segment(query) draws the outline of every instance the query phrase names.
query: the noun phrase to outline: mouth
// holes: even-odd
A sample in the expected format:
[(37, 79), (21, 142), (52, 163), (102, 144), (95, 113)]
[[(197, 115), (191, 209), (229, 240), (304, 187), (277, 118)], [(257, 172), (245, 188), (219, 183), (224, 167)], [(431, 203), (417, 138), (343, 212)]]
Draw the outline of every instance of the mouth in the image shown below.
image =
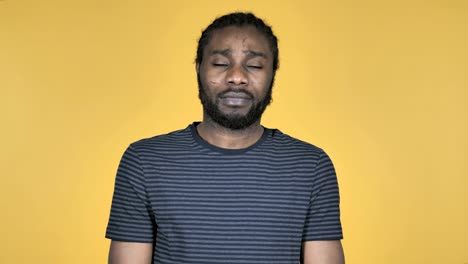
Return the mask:
[(229, 99), (227, 98), (236, 99), (251, 100), (252, 98), (252, 96), (244, 92), (228, 92), (223, 94), (219, 97), (222, 99)]
[(222, 104), (228, 107), (235, 108), (240, 108), (245, 107), (250, 105), (252, 100), (252, 96), (244, 92), (228, 92), (219, 96), (220, 100)]

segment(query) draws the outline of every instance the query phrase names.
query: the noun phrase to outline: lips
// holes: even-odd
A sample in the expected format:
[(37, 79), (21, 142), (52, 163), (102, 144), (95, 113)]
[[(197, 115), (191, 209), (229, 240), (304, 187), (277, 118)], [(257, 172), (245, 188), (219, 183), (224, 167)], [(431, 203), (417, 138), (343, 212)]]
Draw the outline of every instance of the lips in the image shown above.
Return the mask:
[(247, 107), (251, 105), (253, 96), (245, 92), (231, 91), (227, 91), (222, 94), (219, 97), (221, 104), (227, 107), (232, 108), (240, 108)]
[(224, 93), (219, 97), (222, 99), (232, 98), (237, 99), (241, 99), (248, 100), (252, 99), (252, 96), (244, 92), (226, 92), (228, 93)]

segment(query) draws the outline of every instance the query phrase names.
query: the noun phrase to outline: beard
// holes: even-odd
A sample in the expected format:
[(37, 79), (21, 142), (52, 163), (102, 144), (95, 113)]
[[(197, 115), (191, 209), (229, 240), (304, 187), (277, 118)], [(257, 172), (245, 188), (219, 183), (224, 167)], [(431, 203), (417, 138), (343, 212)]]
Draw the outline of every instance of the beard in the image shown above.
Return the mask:
[[(199, 98), (203, 106), (204, 112), (216, 123), (226, 128), (234, 130), (241, 130), (250, 126), (259, 120), (263, 114), (266, 108), (272, 102), (272, 89), (274, 81), (274, 75), (269, 86), (265, 95), (259, 102), (255, 103), (254, 97), (251, 93), (244, 89), (234, 88), (230, 87), (221, 93), (216, 95), (215, 98), (211, 98), (206, 92), (201, 82), (199, 74), (197, 74), (197, 78), (199, 91)], [(219, 108), (217, 104), (221, 96), (229, 92), (241, 92), (247, 94), (254, 102), (247, 113), (243, 115), (235, 113), (231, 114), (222, 112)]]

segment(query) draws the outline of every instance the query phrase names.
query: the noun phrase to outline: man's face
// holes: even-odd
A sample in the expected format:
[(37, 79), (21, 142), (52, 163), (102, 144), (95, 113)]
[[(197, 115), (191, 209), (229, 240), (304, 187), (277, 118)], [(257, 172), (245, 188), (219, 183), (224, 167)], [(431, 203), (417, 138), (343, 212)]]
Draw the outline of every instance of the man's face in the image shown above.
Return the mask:
[(204, 49), (202, 62), (197, 67), (197, 76), (199, 88), (199, 96), (206, 114), (215, 122), (227, 128), (234, 129), (243, 129), (257, 122), (270, 102), (274, 76), (273, 71), (273, 56), (267, 40), (264, 36), (253, 27), (239, 27), (231, 26), (213, 31), (209, 42)]

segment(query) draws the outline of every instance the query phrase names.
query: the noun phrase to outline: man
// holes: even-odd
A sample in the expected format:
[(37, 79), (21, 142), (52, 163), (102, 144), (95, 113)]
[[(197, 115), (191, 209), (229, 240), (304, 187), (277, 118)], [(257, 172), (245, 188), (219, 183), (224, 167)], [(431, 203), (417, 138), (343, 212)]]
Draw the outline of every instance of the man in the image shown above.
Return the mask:
[(203, 121), (194, 123), (181, 130), (136, 142), (130, 145), (123, 156), (117, 173), (114, 196), (106, 236), (112, 240), (109, 256), (109, 263), (249, 263), (295, 263), (334, 264), (345, 263), (340, 241), (342, 234), (340, 219), (338, 186), (333, 166), (327, 154), (319, 148), (291, 137), (277, 130), (263, 127), (260, 122), (262, 114), (270, 102), (275, 74), (278, 67), (278, 52), (277, 39), (269, 26), (251, 13), (233, 13), (218, 18), (204, 30), (198, 44), (196, 63), (200, 99), (203, 106)]

